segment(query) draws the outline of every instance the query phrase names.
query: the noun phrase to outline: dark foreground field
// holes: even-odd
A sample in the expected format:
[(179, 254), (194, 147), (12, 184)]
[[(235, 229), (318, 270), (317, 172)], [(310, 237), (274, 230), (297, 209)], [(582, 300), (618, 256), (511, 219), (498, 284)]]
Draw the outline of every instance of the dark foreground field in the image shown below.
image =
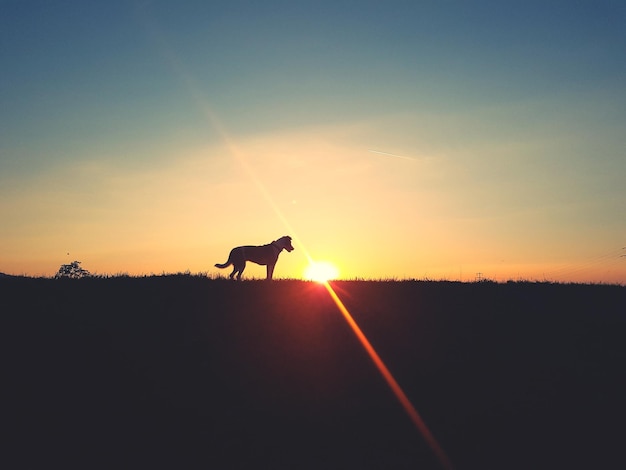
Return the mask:
[[(1, 278), (0, 305), (3, 340), (3, 452), (4, 468), (342, 468), (440, 468), (437, 460), (388, 388), (323, 287), (312, 283), (293, 281), (235, 283), (190, 276), (68, 280)], [(333, 285), (457, 469), (626, 468), (625, 436), (626, 364), (626, 287), (610, 286), (421, 282), (337, 282)]]

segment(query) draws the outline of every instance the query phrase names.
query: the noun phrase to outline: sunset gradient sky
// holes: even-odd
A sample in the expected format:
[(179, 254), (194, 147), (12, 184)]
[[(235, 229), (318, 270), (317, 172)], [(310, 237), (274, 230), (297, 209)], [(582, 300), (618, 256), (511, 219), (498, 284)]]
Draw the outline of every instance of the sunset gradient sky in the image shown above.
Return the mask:
[[(235, 245), (267, 243), (289, 233), (294, 239), (295, 252), (282, 254), (274, 276), (301, 278), (310, 257), (336, 263), (343, 278), (422, 278), (473, 281), (479, 274), (487, 278), (626, 283), (626, 164), (626, 4), (622, 1), (232, 1), (0, 1), (0, 273), (53, 276), (61, 264), (79, 259), (90, 272), (142, 274), (185, 271), (229, 274), (214, 268)], [(246, 276), (264, 277), (264, 268), (249, 264)]]

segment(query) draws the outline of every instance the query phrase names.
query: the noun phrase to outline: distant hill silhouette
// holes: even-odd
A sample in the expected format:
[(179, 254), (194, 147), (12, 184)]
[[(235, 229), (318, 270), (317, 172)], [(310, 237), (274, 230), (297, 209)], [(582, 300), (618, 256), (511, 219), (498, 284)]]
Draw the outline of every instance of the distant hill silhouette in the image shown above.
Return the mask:
[(5, 278), (13, 278), (24, 277), (22, 276), (18, 276), (7, 274), (0, 272), (0, 279)]

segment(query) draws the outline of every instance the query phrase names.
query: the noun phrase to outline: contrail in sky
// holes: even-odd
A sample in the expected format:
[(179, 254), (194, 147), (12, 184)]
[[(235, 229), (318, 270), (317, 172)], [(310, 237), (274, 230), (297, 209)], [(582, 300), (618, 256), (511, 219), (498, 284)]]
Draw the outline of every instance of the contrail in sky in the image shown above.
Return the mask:
[(390, 156), (402, 159), (415, 161), (415, 158), (404, 156), (386, 152), (383, 152), (371, 149), (368, 149), (368, 151), (374, 153), (383, 155)]

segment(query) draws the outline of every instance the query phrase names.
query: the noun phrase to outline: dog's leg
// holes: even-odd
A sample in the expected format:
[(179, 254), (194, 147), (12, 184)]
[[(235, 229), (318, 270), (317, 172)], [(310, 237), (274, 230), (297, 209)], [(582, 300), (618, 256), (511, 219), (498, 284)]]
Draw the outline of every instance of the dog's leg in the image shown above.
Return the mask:
[(229, 258), (232, 263), (233, 267), (233, 271), (230, 275), (230, 280), (234, 279), (235, 275), (237, 276), (237, 280), (241, 280), (241, 276), (246, 266), (245, 249), (244, 247), (238, 247), (233, 249)]
[(238, 273), (237, 276), (237, 280), (240, 281), (241, 279), (242, 274), (246, 266), (246, 263), (244, 259), (244, 262), (241, 264), (237, 265), (237, 269)]
[(271, 263), (267, 265), (267, 280), (272, 280), (274, 268), (275, 268), (275, 264), (271, 264)]

